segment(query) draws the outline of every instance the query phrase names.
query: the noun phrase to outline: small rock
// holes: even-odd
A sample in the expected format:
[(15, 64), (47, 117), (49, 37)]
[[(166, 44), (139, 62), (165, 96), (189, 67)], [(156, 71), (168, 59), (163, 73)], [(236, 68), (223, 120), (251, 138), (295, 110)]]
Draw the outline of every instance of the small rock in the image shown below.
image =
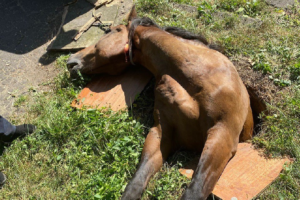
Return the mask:
[[(238, 16), (240, 19), (240, 23), (246, 25), (251, 25), (257, 27), (261, 26), (262, 22), (262, 20), (258, 19), (245, 16), (240, 15)], [(233, 17), (235, 16), (235, 14), (227, 12), (216, 12), (213, 14), (214, 18), (216, 18), (220, 20), (223, 20), (224, 18)]]
[(194, 14), (198, 14), (198, 10), (197, 7), (192, 6), (188, 5), (173, 3), (173, 8), (175, 8), (179, 10), (188, 12)]
[(253, 25), (257, 27), (261, 26), (262, 22), (262, 20), (249, 17), (242, 17), (241, 19), (241, 23), (245, 24), (246, 25)]
[(266, 0), (266, 3), (275, 7), (280, 8), (286, 8), (290, 6), (293, 6), (295, 4), (295, 0)]

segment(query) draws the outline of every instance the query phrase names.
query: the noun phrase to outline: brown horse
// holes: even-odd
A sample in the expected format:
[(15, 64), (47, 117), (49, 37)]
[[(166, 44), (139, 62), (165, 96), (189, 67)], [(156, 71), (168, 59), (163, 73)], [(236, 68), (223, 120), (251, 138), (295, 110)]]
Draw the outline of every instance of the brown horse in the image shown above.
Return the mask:
[(133, 8), (129, 17), (129, 24), (112, 27), (111, 32), (101, 38), (95, 46), (91, 46), (71, 56), (68, 62), (69, 71), (73, 74), (77, 71), (87, 74), (104, 73), (115, 74), (120, 73), (130, 65), (126, 60), (128, 56), (131, 62), (141, 67), (146, 67), (156, 78), (154, 114), (155, 125), (150, 130), (145, 141), (140, 164), (135, 174), (123, 193), (122, 199), (139, 199), (149, 180), (161, 167), (170, 154), (181, 148), (202, 152), (199, 162), (191, 183), (183, 195), (181, 199), (206, 199), (211, 192), (229, 160), (235, 155), (238, 142), (251, 139), (253, 131), (253, 120), (248, 93), (233, 64), (223, 55), (217, 51), (212, 49), (206, 40), (202, 37), (194, 35), (184, 30), (176, 28), (161, 28), (148, 18), (137, 18), (135, 8)]

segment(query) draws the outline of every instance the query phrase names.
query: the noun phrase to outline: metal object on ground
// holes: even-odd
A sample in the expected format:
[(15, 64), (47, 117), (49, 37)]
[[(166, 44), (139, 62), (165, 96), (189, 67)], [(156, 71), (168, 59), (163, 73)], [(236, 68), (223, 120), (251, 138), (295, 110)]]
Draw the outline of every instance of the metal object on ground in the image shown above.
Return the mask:
[(94, 14), (93, 12), (93, 17), (89, 20), (80, 28), (78, 32), (73, 38), (76, 42), (79, 38), (80, 38), (82, 34), (88, 30), (93, 24), (93, 23), (97, 21), (97, 20), (100, 21), (100, 16), (101, 18), (102, 13), (100, 13)]
[[(124, 21), (130, 10), (133, 5), (133, 1), (131, 0), (118, 1), (114, 0), (112, 3), (102, 6), (96, 10), (95, 10), (94, 6), (86, 1), (79, 1), (73, 4), (69, 5), (67, 14), (62, 23), (60, 31), (48, 47), (47, 50), (52, 51), (75, 51), (80, 50), (89, 46), (97, 43), (101, 36), (105, 34), (106, 27), (110, 25), (116, 25), (122, 23), (123, 19)], [(90, 27), (90, 23), (87, 23), (90, 20), (94, 20), (94, 17), (91, 19), (92, 16), (98, 16), (99, 13), (102, 13), (101, 18), (101, 23), (95, 20)], [(87, 24), (89, 25), (86, 31), (81, 32), (80, 37), (76, 37), (77, 40), (73, 40), (74, 36)]]

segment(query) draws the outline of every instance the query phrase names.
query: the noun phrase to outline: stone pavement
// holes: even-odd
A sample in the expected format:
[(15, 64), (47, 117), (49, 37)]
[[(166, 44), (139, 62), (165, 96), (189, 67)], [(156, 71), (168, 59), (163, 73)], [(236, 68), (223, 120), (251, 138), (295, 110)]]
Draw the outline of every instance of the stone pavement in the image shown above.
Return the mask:
[(54, 64), (55, 56), (46, 52), (49, 41), (55, 36), (60, 25), (63, 11), (65, 5), (74, 0), (34, 0), (30, 1), (24, 0), (0, 0), (0, 59), (0, 115), (7, 117), (17, 115), (20, 111), (12, 105), (18, 99), (20, 95), (30, 95), (29, 88), (39, 91), (47, 89), (42, 84), (46, 83), (56, 76)]

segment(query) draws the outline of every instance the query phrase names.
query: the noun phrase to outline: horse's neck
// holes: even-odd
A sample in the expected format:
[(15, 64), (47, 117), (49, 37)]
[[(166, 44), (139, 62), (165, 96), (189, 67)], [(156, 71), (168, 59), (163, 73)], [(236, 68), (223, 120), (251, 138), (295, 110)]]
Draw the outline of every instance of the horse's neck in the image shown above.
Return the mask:
[(156, 28), (152, 32), (148, 30), (144, 30), (144, 34), (140, 32), (140, 46), (142, 57), (141, 64), (150, 70), (156, 77), (165, 74), (174, 74), (181, 66), (180, 64), (184, 58), (182, 55), (181, 49), (183, 48), (183, 42), (179, 40), (172, 35)]

